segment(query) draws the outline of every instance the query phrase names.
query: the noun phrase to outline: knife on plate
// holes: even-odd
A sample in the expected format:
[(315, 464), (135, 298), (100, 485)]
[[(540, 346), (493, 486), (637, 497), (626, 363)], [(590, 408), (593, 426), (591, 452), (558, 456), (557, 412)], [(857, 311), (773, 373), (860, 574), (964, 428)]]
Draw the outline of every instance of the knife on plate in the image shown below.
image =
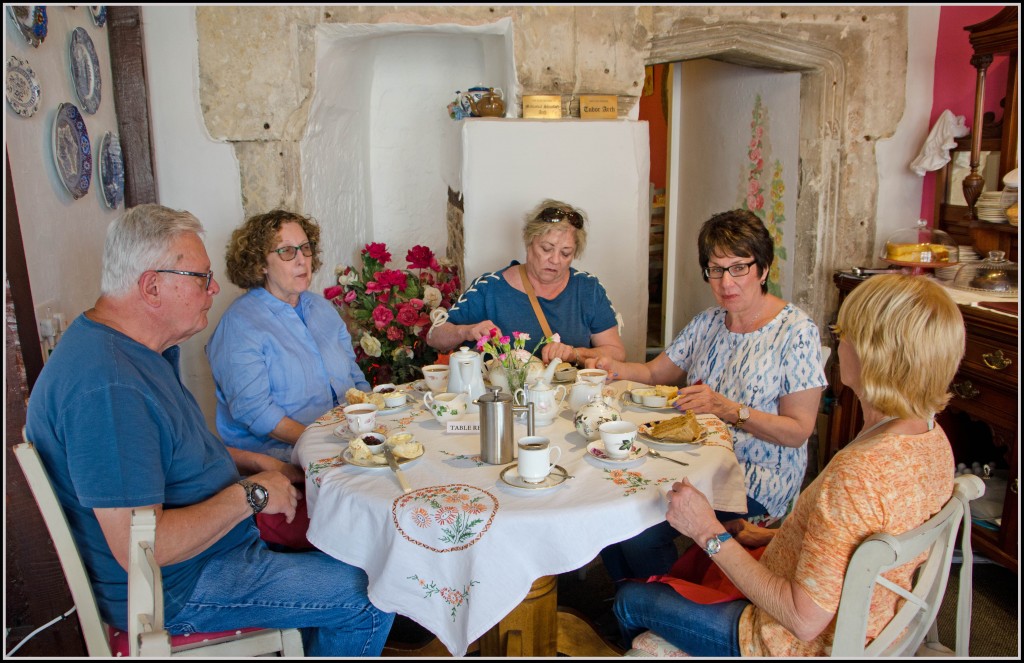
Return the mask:
[(408, 494), (412, 490), (400, 469), (396, 459), (392, 451), (389, 447), (385, 447), (384, 451), (385, 457), (390, 468), (396, 476), (405, 493)]

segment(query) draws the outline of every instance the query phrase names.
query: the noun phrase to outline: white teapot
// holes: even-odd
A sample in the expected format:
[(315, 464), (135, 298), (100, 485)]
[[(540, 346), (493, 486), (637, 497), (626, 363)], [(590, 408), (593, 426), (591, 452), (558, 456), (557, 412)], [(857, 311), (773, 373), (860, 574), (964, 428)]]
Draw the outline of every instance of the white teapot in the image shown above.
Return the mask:
[(535, 425), (550, 425), (557, 415), (566, 396), (566, 388), (562, 385), (553, 388), (541, 377), (533, 386), (517, 390), (514, 396), (515, 402), (519, 402), (525, 405), (531, 401), (534, 405), (534, 411)]
[(597, 440), (600, 436), (599, 427), (603, 422), (620, 420), (620, 412), (599, 395), (594, 395), (590, 401), (576, 412), (574, 418), (574, 424), (577, 431), (588, 441)]

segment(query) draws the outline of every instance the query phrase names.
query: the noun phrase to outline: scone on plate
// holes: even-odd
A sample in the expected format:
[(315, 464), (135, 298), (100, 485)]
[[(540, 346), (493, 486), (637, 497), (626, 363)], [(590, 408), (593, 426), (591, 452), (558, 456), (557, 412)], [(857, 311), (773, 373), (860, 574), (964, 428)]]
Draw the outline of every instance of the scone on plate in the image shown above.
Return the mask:
[(349, 405), (367, 402), (367, 394), (353, 387), (347, 390), (345, 394), (345, 399)]

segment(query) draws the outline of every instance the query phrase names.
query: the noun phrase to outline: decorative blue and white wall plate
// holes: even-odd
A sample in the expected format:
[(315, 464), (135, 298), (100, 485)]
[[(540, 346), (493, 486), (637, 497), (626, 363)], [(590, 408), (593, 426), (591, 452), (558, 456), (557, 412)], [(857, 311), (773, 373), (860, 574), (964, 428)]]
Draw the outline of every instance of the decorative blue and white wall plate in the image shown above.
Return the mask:
[(72, 31), (69, 50), (72, 81), (83, 110), (87, 113), (94, 114), (100, 105), (101, 93), (101, 83), (99, 63), (93, 42), (85, 29), (80, 27)]
[(91, 145), (83, 116), (75, 105), (70, 103), (62, 103), (58, 106), (53, 127), (52, 144), (54, 163), (62, 183), (75, 199), (79, 199), (87, 193), (91, 183), (93, 162)]
[(124, 170), (121, 149), (118, 136), (108, 131), (102, 138), (99, 165), (100, 176), (102, 187), (102, 192), (106, 205), (112, 209), (117, 209), (124, 199)]
[(89, 6), (88, 8), (94, 24), (98, 27), (103, 27), (107, 19), (107, 6)]
[(16, 5), (6, 5), (8, 13), (24, 37), (33, 47), (37, 47), (44, 41), (47, 34), (47, 15), (45, 6), (25, 5)]
[(27, 61), (11, 54), (7, 60), (5, 75), (5, 92), (6, 98), (12, 109), (19, 115), (25, 117), (30, 117), (35, 114), (40, 105), (41, 91), (40, 85), (33, 70)]

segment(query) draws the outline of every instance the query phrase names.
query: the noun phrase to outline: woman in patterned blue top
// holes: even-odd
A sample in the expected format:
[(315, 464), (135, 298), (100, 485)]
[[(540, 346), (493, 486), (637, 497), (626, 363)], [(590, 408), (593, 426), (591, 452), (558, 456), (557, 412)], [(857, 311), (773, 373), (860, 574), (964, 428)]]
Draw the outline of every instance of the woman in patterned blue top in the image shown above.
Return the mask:
[[(709, 283), (718, 305), (701, 312), (679, 333), (668, 349), (644, 365), (601, 359), (593, 363), (619, 378), (655, 385), (683, 385), (673, 406), (679, 410), (714, 414), (733, 427), (735, 451), (746, 477), (748, 504), (747, 514), (719, 514), (722, 521), (743, 517), (782, 517), (800, 490), (807, 466), (807, 440), (815, 426), (821, 391), (827, 383), (822, 366), (820, 336), (814, 321), (797, 307), (767, 292), (767, 276), (774, 258), (774, 242), (762, 222), (749, 211), (735, 210), (715, 215), (703, 224), (698, 237), (699, 260), (705, 282)], [(613, 577), (644, 577), (667, 572), (677, 555), (673, 540), (677, 533), (666, 522), (602, 553)]]
[(472, 346), (492, 329), (497, 329), (499, 336), (517, 331), (526, 332), (535, 340), (546, 336), (531, 303), (528, 292), (532, 288), (552, 332), (560, 335), (560, 342), (545, 344), (541, 349), (541, 358), (546, 364), (555, 358), (576, 364), (602, 355), (619, 360), (625, 359), (625, 348), (619, 333), (619, 320), (604, 288), (595, 276), (570, 267), (573, 259), (582, 255), (586, 243), (585, 214), (564, 202), (548, 199), (543, 201), (526, 215), (523, 238), (526, 249), (526, 261), (523, 265), (514, 260), (505, 268), (478, 277), (444, 316), (435, 322), (428, 335), (428, 345), (442, 352), (448, 352), (463, 344)]

